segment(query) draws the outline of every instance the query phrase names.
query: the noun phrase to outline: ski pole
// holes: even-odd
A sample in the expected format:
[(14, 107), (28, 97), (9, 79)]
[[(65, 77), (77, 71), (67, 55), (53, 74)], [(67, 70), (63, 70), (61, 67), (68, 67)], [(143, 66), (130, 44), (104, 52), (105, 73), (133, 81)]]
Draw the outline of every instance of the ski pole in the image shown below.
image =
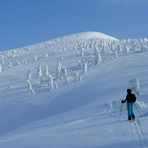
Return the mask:
[(119, 121), (120, 121), (122, 109), (122, 102), (121, 104), (119, 117)]

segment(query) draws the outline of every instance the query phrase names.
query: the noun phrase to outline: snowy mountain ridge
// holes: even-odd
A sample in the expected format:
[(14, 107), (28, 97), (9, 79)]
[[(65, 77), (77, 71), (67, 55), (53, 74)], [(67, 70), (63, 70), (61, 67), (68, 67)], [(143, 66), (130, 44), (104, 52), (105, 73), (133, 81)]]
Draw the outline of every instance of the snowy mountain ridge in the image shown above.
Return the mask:
[(80, 41), (78, 42), (83, 42), (91, 40), (118, 40), (115, 38), (102, 33), (96, 32), (81, 32), (83, 33), (79, 33), (65, 36), (57, 38), (47, 41), (32, 45), (20, 48), (8, 50), (9, 51), (1, 52), (0, 54), (6, 53), (4, 54), (9, 54), (9, 52), (20, 52), (18, 53), (23, 52), (20, 50), (29, 50), (39, 48), (46, 48), (53, 45), (58, 43), (59, 41), (61, 45), (61, 41), (64, 45), (64, 43), (74, 43)]
[[(65, 37), (56, 40), (42, 43), (21, 49), (17, 50), (13, 50), (1, 53), (0, 58), (1, 65), (0, 82), (0, 120), (0, 148), (42, 148), (40, 147), (49, 148), (99, 148), (97, 147), (106, 148), (131, 147), (131, 144), (134, 148), (143, 147), (148, 147), (147, 139), (148, 135), (147, 120), (148, 122), (148, 91), (147, 87), (148, 83), (147, 71), (148, 45), (148, 38), (136, 39), (120, 40), (110, 37), (112, 40), (105, 39), (97, 40), (98, 33), (87, 32)], [(126, 103), (122, 107), (120, 121), (119, 119), (121, 104), (121, 100), (125, 98), (126, 94), (126, 89), (130, 87), (129, 80), (138, 79), (140, 83), (140, 95), (137, 95), (137, 102), (134, 109), (136, 117), (136, 121), (132, 123), (127, 122), (127, 116)]]

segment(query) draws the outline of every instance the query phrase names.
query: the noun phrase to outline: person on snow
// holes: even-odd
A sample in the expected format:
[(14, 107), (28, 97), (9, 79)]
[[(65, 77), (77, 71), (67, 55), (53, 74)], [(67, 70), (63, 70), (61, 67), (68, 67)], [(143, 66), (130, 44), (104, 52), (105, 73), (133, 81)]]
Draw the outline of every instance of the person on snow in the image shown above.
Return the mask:
[(127, 94), (125, 100), (122, 100), (121, 103), (123, 103), (127, 102), (128, 118), (128, 120), (134, 120), (135, 118), (134, 112), (133, 109), (134, 102), (136, 101), (136, 96), (135, 95), (131, 93), (131, 89), (127, 89)]

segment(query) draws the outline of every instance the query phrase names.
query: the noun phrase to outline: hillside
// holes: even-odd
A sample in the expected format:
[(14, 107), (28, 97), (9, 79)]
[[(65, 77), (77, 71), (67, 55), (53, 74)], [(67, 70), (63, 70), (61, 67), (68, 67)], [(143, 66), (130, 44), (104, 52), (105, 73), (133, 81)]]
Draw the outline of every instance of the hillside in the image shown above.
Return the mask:
[[(0, 148), (42, 148), (84, 148), (114, 148), (123, 147), (130, 148), (131, 146), (135, 148), (142, 147), (148, 147), (148, 130), (147, 126), (148, 116), (148, 100), (147, 102), (148, 92), (147, 86), (148, 78), (147, 76), (148, 68), (147, 60), (148, 56), (148, 39), (137, 39), (119, 40), (101, 33), (91, 32), (87, 32), (68, 36), (29, 46), (0, 53), (1, 68), (0, 79), (0, 130)], [(140, 83), (140, 95), (137, 95), (137, 102), (135, 108), (136, 121), (131, 123), (127, 122), (127, 115), (126, 104), (123, 105), (120, 121), (119, 120), (121, 101), (126, 95), (126, 89), (129, 88), (129, 80), (138, 79)]]

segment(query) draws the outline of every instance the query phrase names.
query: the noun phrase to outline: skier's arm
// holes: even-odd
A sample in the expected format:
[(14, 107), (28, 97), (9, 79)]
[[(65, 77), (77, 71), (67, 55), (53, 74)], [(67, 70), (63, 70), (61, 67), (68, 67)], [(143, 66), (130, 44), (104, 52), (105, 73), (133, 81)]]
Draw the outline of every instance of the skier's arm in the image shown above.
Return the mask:
[(122, 103), (126, 103), (124, 102), (128, 101), (129, 96), (127, 94), (125, 99), (120, 102)]
[(124, 99), (126, 100), (122, 100), (121, 103), (124, 103), (128, 100)]
[(121, 101), (121, 103), (125, 103), (127, 100), (127, 95), (125, 99)]

